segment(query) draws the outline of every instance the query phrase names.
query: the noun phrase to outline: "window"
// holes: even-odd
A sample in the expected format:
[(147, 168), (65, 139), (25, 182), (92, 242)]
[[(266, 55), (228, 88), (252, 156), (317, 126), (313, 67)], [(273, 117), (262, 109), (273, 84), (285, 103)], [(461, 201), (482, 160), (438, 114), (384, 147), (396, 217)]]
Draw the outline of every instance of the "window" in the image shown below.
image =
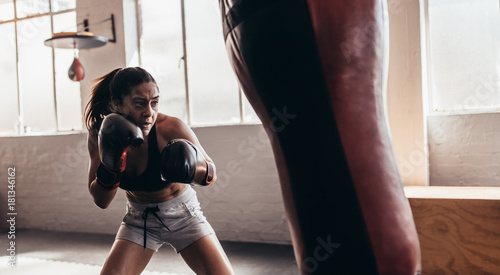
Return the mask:
[(427, 32), (429, 97), (431, 113), (444, 112), (463, 113), (496, 111), (500, 110), (500, 23), (499, 0), (427, 0), (428, 10), (428, 28)]
[(67, 72), (76, 53), (70, 50), (53, 49), (45, 46), (43, 42), (55, 33), (63, 31), (76, 31), (75, 0), (14, 0), (0, 0), (0, 35), (5, 38), (0, 41), (0, 48), (2, 52), (0, 56), (0, 80), (2, 84), (0, 91), (2, 98), (0, 105), (2, 118), (0, 122), (0, 134), (43, 133), (61, 131), (82, 130), (82, 114), (80, 90), (79, 84), (71, 81), (67, 76)]
[(499, 186), (496, 173), (499, 167), (498, 157), (496, 149), (498, 144), (498, 116), (500, 109), (500, 8), (498, 0), (424, 0), (426, 31), (424, 37), (427, 41), (425, 49), (427, 56), (426, 62), (427, 74), (422, 75), (427, 78), (427, 93), (429, 105), (425, 119), (427, 135), (430, 185), (437, 186)]
[(260, 122), (252, 108), (239, 88), (235, 75), (229, 63), (224, 43), (218, 0), (192, 0), (188, 1), (142, 0), (140, 4), (142, 23), (140, 39), (141, 65), (152, 73), (159, 85), (161, 94), (160, 111), (169, 115), (177, 116), (192, 125), (213, 125), (247, 123), (255, 123)]

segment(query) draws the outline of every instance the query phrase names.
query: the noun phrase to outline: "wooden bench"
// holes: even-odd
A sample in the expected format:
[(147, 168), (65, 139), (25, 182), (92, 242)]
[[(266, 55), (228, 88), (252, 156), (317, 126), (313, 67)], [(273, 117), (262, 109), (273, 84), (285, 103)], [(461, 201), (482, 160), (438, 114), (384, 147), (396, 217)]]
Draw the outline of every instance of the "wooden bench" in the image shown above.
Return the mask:
[(500, 187), (404, 187), (411, 206), (421, 246), (422, 274), (458, 274), (462, 275), (495, 274), (500, 274)]

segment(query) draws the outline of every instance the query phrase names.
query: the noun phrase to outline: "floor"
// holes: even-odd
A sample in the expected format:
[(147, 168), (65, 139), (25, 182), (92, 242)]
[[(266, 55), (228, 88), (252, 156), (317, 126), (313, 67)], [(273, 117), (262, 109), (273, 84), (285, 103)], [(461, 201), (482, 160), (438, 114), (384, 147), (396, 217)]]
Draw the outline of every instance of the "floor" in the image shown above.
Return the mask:
[[(114, 235), (41, 231), (35, 230), (22, 230), (15, 233), (15, 240), (10, 240), (7, 233), (0, 233), (0, 274), (24, 275), (41, 274), (52, 274), (79, 275), (99, 274), (102, 265), (114, 240)], [(289, 245), (280, 245), (228, 242), (221, 242), (234, 268), (236, 274), (249, 275), (257, 274), (262, 275), (294, 275), (298, 273), (293, 254), (293, 248)], [(189, 275), (194, 274), (179, 256), (168, 246), (163, 246), (153, 257), (143, 275), (153, 274), (168, 275)], [(9, 265), (10, 241), (15, 241), (15, 268)]]

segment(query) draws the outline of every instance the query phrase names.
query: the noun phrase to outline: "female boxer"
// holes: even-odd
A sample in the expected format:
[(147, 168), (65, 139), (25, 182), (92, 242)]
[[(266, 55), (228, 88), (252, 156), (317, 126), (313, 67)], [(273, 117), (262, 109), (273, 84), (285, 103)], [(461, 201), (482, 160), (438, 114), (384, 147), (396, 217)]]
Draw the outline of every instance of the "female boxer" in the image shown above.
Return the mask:
[(158, 112), (159, 92), (158, 86), (152, 76), (141, 67), (116, 69), (98, 79), (92, 91), (91, 98), (87, 106), (85, 115), (87, 127), (89, 132), (88, 145), (90, 156), (89, 181), (89, 190), (96, 205), (104, 209), (111, 203), (119, 187), (125, 191), (127, 201), (127, 213), (123, 220), (101, 274), (141, 274), (155, 251), (165, 243), (170, 244), (183, 258), (193, 271), (199, 274), (233, 274), (232, 267), (213, 230), (201, 211), (195, 192), (190, 185), (209, 185), (215, 181), (215, 166), (203, 149), (193, 131), (179, 119)]

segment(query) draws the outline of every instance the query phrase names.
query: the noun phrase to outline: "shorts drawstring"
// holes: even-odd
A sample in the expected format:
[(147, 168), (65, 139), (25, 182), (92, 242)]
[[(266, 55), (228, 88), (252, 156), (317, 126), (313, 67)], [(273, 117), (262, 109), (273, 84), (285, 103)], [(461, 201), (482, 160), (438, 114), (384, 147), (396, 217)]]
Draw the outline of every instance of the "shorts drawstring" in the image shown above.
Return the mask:
[(147, 207), (144, 211), (142, 215), (142, 217), (144, 221), (144, 250), (146, 247), (146, 241), (147, 229), (146, 224), (149, 211), (150, 212), (157, 218), (168, 231), (170, 231), (170, 230), (163, 222), (156, 212), (158, 212), (160, 211), (158, 206), (154, 207)]

